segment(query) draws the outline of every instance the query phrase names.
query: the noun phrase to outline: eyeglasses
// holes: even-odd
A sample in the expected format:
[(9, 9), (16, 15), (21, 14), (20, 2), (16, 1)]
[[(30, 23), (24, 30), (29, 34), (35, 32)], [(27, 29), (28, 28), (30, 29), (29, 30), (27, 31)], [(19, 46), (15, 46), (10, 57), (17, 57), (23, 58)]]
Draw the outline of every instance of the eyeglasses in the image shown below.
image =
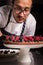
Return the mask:
[(25, 13), (29, 13), (31, 9), (31, 7), (26, 7), (24, 8), (18, 5), (15, 5), (14, 8), (14, 10), (18, 12), (19, 13), (26, 11), (25, 12)]

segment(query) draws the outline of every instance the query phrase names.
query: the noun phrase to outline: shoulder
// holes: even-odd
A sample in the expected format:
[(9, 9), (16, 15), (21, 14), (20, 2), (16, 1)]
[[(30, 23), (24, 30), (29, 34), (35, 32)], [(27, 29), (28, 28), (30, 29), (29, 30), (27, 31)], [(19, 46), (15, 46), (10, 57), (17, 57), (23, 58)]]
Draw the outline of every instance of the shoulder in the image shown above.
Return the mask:
[(36, 20), (34, 16), (30, 13), (27, 18), (26, 21), (26, 28), (36, 27)]
[[(4, 27), (6, 25), (8, 18), (8, 17), (10, 10), (10, 6), (6, 6), (8, 5), (0, 7), (0, 27)], [(4, 23), (3, 24), (3, 22), (4, 22)]]
[(0, 7), (0, 14), (4, 14), (7, 15), (7, 14), (10, 10), (11, 7), (7, 5)]
[(27, 22), (30, 23), (34, 23), (35, 25), (36, 21), (36, 20), (34, 16), (30, 13), (27, 18)]

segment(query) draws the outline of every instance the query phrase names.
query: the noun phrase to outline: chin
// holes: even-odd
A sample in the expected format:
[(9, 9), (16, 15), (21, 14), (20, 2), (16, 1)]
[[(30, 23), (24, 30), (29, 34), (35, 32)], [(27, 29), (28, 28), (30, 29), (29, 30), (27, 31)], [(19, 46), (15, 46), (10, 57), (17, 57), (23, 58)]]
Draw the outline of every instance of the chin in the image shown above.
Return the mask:
[(16, 22), (18, 23), (22, 23), (21, 20), (20, 22)]
[(19, 23), (21, 23), (25, 21), (23, 20), (19, 21), (21, 20), (17, 21)]

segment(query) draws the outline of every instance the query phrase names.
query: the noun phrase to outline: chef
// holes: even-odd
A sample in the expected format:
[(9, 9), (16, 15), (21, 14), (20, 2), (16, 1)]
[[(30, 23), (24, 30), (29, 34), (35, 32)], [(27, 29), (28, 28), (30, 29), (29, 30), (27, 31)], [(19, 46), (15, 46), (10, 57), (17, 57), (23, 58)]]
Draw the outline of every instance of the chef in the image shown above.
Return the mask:
[(21, 35), (26, 36), (34, 36), (36, 27), (36, 21), (33, 15), (30, 13), (32, 5), (32, 0), (12, 0), (12, 2), (11, 6), (7, 5), (0, 7), (0, 36), (5, 35), (12, 35), (23, 36)]
[(12, 0), (12, 6), (5, 5), (5, 6), (0, 7), (0, 36), (2, 36), (2, 34), (7, 35), (16, 35), (23, 36), (21, 35), (28, 36), (34, 36), (36, 27), (36, 21), (32, 14), (30, 13), (32, 5), (32, 0)]

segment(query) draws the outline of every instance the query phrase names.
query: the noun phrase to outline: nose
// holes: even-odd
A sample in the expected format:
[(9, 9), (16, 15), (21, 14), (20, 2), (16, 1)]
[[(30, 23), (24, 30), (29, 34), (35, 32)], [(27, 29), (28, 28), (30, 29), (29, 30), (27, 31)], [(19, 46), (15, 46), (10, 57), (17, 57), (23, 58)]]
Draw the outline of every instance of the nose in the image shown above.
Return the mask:
[(23, 11), (19, 13), (20, 16), (24, 16), (25, 14), (25, 12)]

